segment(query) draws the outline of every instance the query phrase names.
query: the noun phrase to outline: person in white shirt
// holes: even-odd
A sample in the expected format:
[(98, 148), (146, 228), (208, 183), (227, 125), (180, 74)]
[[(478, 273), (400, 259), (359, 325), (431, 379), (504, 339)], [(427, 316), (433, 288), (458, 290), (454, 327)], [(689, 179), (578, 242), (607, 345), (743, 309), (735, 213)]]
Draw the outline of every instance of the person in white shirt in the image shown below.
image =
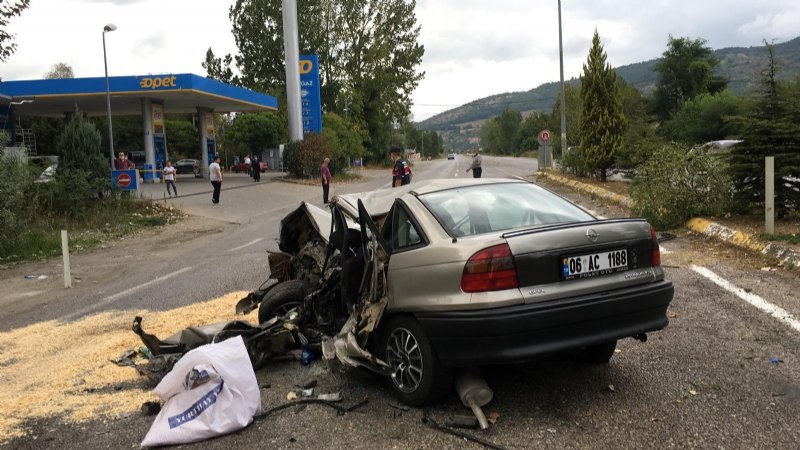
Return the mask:
[(162, 171), (164, 179), (166, 184), (168, 195), (173, 196), (170, 190), (170, 186), (174, 192), (175, 197), (178, 196), (176, 187), (175, 182), (175, 173), (176, 169), (172, 166), (170, 161), (167, 161), (165, 166)]
[(247, 155), (246, 157), (245, 155), (244, 163), (249, 176), (253, 177), (252, 176), (252, 163), (251, 159), (249, 155)]
[(219, 199), (221, 187), (222, 179), (222, 174), (221, 169), (219, 163), (220, 159), (218, 155), (217, 155), (209, 166), (210, 180), (214, 190), (212, 197), (212, 204), (219, 204)]

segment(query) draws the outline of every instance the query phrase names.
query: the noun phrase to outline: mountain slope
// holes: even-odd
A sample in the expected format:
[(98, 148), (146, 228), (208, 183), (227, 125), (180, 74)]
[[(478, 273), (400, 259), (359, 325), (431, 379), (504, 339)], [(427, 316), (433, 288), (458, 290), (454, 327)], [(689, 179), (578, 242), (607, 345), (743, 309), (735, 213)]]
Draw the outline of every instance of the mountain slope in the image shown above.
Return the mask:
[[(443, 131), (459, 129), (462, 124), (485, 120), (500, 114), (505, 108), (510, 107), (520, 112), (535, 111), (550, 112), (560, 91), (558, 82), (549, 82), (528, 91), (503, 93), (479, 99), (436, 115), (417, 124), (420, 129)], [(752, 47), (734, 47), (715, 50), (714, 55), (721, 61), (716, 72), (730, 80), (729, 86), (734, 93), (743, 94), (757, 86), (761, 71), (767, 66), (767, 53), (764, 45)], [(615, 68), (619, 76), (647, 95), (651, 94), (655, 87), (657, 75), (654, 69), (659, 58), (623, 66)], [(774, 45), (776, 61), (780, 67), (779, 78), (790, 79), (800, 74), (800, 36), (790, 41)], [(568, 83), (578, 84), (578, 79), (570, 79)]]

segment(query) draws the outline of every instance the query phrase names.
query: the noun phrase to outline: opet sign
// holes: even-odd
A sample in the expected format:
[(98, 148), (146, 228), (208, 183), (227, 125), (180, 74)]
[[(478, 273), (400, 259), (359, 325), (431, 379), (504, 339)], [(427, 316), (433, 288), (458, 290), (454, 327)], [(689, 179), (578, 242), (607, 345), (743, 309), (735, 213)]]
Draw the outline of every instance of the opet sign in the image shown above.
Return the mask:
[(144, 77), (140, 80), (139, 84), (141, 89), (156, 89), (168, 87), (176, 87), (176, 76), (172, 76), (154, 77)]

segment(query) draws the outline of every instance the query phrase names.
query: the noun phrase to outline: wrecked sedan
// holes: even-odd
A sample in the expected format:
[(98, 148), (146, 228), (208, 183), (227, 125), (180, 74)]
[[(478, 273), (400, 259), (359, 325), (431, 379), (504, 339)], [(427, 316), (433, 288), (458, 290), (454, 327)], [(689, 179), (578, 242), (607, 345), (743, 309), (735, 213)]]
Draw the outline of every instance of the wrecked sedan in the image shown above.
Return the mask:
[(644, 219), (598, 219), (567, 200), (535, 184), (513, 179), (438, 179), (397, 188), (337, 196), (328, 211), (304, 203), (281, 222), (279, 253), (270, 254), (271, 278), (236, 307), (243, 313), (259, 307), (259, 321), (298, 312), (322, 334), (338, 336), (321, 344), (326, 358), (354, 366), (362, 365), (387, 375), (389, 387), (398, 398), (413, 406), (429, 402), (452, 389), (452, 368), (526, 361), (539, 355), (568, 351), (588, 362), (605, 363), (613, 356), (618, 339), (632, 337), (645, 341), (646, 333), (664, 328), (668, 322), (666, 311), (674, 292), (661, 267), (659, 247), (654, 229)]

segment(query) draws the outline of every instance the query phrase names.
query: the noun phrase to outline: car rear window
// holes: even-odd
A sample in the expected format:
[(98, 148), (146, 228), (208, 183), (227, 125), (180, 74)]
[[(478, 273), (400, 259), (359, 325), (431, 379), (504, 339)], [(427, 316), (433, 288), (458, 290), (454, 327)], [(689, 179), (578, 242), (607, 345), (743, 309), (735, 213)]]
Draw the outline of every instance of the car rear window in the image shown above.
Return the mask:
[(452, 236), (468, 236), (517, 228), (545, 225), (596, 220), (592, 216), (566, 200), (536, 185), (527, 183), (499, 183), (464, 187), (420, 195), (419, 198)]

